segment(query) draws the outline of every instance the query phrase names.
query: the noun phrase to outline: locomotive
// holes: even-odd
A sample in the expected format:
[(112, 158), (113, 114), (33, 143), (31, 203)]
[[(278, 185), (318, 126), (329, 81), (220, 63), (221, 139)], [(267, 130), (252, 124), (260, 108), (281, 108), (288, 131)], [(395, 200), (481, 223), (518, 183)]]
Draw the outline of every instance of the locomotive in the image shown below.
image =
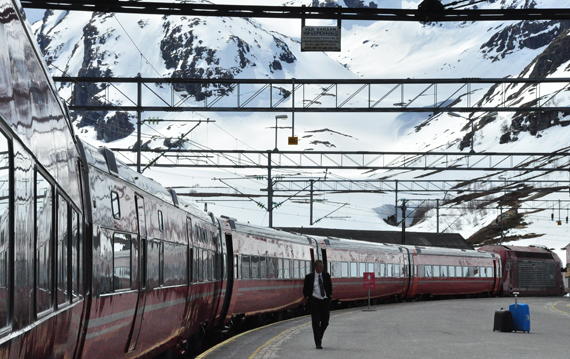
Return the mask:
[(201, 211), (169, 189), (129, 168), (105, 148), (95, 148), (75, 137), (66, 107), (59, 97), (18, 2), (14, 0), (0, 0), (0, 358), (150, 358), (168, 349), (186, 347), (188, 339), (210, 330), (229, 326), (241, 318), (285, 313), (303, 306), (302, 290), (303, 280), (315, 259), (323, 260), (332, 276), (335, 302), (351, 302), (365, 298), (361, 279), (363, 272), (375, 272), (377, 285), (370, 295), (375, 299), (390, 298), (401, 300), (429, 296), (473, 295), (506, 293), (504, 262), (512, 263), (496, 252), (377, 244), (341, 239), (299, 235), (252, 225)]

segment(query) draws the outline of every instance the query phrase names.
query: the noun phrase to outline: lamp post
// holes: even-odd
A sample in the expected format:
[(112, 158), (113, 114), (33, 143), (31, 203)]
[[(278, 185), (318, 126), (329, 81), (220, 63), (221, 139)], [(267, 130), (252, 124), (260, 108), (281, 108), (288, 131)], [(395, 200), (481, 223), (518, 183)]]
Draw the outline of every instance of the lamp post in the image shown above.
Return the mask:
[(277, 142), (278, 122), (278, 120), (281, 119), (286, 119), (289, 117), (286, 115), (276, 115), (275, 118), (275, 147), (273, 151), (278, 151)]

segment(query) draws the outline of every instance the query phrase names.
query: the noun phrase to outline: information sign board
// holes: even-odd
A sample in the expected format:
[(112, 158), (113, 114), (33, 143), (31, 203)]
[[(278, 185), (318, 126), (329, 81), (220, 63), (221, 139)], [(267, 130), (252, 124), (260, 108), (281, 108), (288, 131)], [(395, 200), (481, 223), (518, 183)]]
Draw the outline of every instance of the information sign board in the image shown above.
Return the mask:
[(364, 274), (363, 272), (364, 278), (364, 289), (375, 289), (375, 274), (372, 272), (365, 272)]
[(318, 51), (337, 52), (341, 51), (341, 26), (302, 26), (301, 39), (301, 51)]

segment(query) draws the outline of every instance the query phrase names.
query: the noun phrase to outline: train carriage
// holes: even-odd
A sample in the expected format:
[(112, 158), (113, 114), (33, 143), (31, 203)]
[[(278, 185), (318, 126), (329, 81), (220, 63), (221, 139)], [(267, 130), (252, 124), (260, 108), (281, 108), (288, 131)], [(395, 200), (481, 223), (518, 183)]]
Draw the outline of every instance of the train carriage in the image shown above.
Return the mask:
[(314, 240), (307, 237), (257, 226), (241, 223), (227, 218), (223, 219), (231, 230), (231, 239), (233, 246), (234, 283), (231, 295), (232, 301), (229, 311), (233, 316), (250, 316), (293, 309), (301, 305), (303, 298), (302, 290), (304, 277), (311, 271), (311, 262), (321, 257)]
[(535, 296), (561, 295), (565, 293), (565, 289), (562, 277), (562, 263), (557, 254), (546, 248), (531, 246), (527, 247), (503, 245), (485, 245), (478, 250), (485, 252), (496, 253), (501, 259), (503, 264), (501, 274), (503, 279), (499, 294), (507, 296), (513, 295), (513, 292), (517, 292), (522, 296), (528, 295)]
[(398, 246), (332, 238), (315, 237), (319, 242), (326, 257), (327, 265), (333, 284), (333, 299), (341, 302), (367, 299), (368, 291), (363, 288), (363, 276), (366, 271), (375, 273), (376, 288), (370, 291), (371, 298), (402, 297), (407, 289), (408, 282), (407, 270), (408, 266), (407, 249)]
[(493, 254), (469, 250), (428, 247), (408, 247), (412, 257), (413, 265), (411, 289), (408, 293), (409, 298), (417, 296), (431, 296), (466, 295), (486, 293), (491, 294), (497, 294), (500, 277), (500, 259)]

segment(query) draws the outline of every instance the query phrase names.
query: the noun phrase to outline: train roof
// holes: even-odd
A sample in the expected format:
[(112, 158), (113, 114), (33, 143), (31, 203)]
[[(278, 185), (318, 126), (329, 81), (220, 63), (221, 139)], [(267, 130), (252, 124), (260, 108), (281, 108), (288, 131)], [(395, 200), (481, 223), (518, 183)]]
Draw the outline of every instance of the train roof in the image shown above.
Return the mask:
[(304, 244), (310, 244), (311, 240), (307, 236), (296, 234), (274, 229), (237, 221), (237, 220), (222, 216), (221, 219), (223, 221), (229, 221), (233, 222), (232, 229), (237, 232), (247, 234), (247, 235), (263, 237), (292, 242)]
[(81, 140), (79, 140), (84, 153), (87, 163), (103, 171), (114, 175), (121, 179), (134, 185), (143, 191), (152, 195), (172, 205), (174, 205), (191, 214), (204, 220), (211, 220), (209, 215), (197, 208), (195, 204), (182, 197), (178, 197), (174, 190), (165, 188), (159, 183), (150, 178), (138, 173), (132, 169), (123, 162), (115, 158), (113, 152), (103, 147), (97, 148)]
[(467, 249), (445, 248), (435, 247), (413, 246), (406, 246), (404, 247), (414, 248), (421, 254), (433, 255), (446, 256), (458, 256), (469, 257), (490, 258), (494, 256), (494, 254), (487, 252)]
[(315, 239), (320, 243), (324, 243), (326, 248), (343, 249), (368, 250), (388, 252), (401, 252), (401, 246), (391, 244), (383, 243), (375, 243), (350, 239), (331, 237), (315, 236), (311, 235), (310, 237)]
[[(396, 245), (401, 245), (402, 239), (402, 231), (386, 231), (364, 230), (303, 227), (298, 228), (294, 227), (283, 227), (282, 230), (300, 233), (308, 235), (343, 238), (378, 243), (390, 243)], [(436, 247), (466, 249), (472, 250), (474, 249), (459, 233), (435, 233), (406, 231), (406, 244), (414, 246), (432, 246)]]

